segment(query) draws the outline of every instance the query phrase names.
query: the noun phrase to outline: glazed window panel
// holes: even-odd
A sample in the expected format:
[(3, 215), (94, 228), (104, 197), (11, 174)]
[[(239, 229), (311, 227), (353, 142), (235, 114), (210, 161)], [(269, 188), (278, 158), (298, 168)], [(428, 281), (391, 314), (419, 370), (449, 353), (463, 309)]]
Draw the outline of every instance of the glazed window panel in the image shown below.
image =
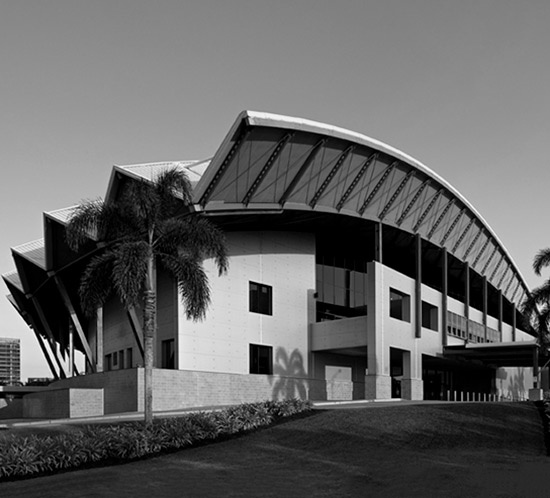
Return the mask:
[(394, 289), (390, 288), (390, 294), (389, 311), (390, 317), (403, 321), (410, 322), (410, 296), (404, 293)]
[(251, 312), (268, 315), (272, 315), (272, 287), (270, 286), (254, 282), (249, 282), (249, 311)]
[(251, 374), (257, 374), (272, 375), (273, 371), (273, 357), (272, 352), (273, 348), (270, 346), (250, 344), (249, 349), (249, 355), (250, 365), (249, 370)]

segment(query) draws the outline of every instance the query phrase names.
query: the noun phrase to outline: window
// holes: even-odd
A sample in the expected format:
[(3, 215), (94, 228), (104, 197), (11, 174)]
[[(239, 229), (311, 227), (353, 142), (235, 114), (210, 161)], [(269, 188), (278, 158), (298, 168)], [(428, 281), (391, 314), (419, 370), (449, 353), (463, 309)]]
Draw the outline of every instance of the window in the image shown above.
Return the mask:
[(124, 350), (120, 350), (122, 351), (119, 351), (119, 369), (123, 369), (125, 368), (124, 355)]
[(272, 375), (273, 370), (272, 351), (272, 347), (252, 344), (250, 344), (250, 349), (249, 353), (250, 359), (250, 373), (255, 374), (259, 374)]
[(410, 296), (394, 289), (390, 288), (390, 317), (398, 319), (403, 321), (410, 322)]
[(115, 351), (112, 355), (112, 363), (113, 367), (119, 366), (118, 365), (118, 353), (116, 352)]
[(111, 354), (109, 354), (105, 356), (105, 371), (109, 371), (112, 370), (112, 358)]
[(161, 355), (162, 353), (162, 368), (169, 369), (175, 369), (175, 343), (174, 339), (169, 339), (171, 340), (166, 340), (162, 341), (161, 346), (162, 350)]
[(128, 368), (132, 368), (133, 366), (133, 352), (132, 348), (128, 348), (126, 351), (127, 367)]
[(249, 310), (252, 312), (268, 315), (272, 315), (272, 287), (270, 286), (253, 282), (249, 282)]
[(426, 302), (422, 301), (422, 327), (427, 328), (431, 330), (438, 331), (438, 308)]

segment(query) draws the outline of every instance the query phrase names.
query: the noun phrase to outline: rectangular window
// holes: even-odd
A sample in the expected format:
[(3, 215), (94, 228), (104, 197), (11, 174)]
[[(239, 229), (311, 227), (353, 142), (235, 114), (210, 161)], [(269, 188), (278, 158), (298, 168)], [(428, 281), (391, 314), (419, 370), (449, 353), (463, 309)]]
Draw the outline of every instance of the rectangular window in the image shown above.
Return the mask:
[(112, 363), (113, 367), (119, 366), (118, 365), (118, 353), (116, 352), (115, 351), (112, 355)]
[(438, 331), (438, 308), (426, 302), (422, 301), (422, 327), (427, 328), (431, 330)]
[(125, 368), (124, 355), (124, 350), (120, 350), (122, 351), (119, 351), (119, 369), (123, 369)]
[(133, 366), (133, 352), (132, 348), (128, 348), (126, 351), (127, 368), (132, 368)]
[(410, 296), (394, 289), (390, 288), (390, 309), (389, 311), (390, 317), (404, 321), (410, 322)]
[(169, 339), (171, 340), (166, 340), (162, 341), (161, 345), (162, 351), (161, 350), (162, 358), (162, 368), (169, 369), (175, 369), (175, 343), (174, 339)]
[(272, 347), (260, 345), (250, 344), (249, 356), (250, 358), (250, 373), (255, 374), (259, 374), (272, 375), (273, 370)]
[(268, 315), (272, 315), (272, 287), (270, 286), (253, 282), (249, 282), (249, 311), (252, 312)]
[(112, 370), (112, 359), (111, 354), (109, 354), (105, 356), (105, 371), (109, 371)]

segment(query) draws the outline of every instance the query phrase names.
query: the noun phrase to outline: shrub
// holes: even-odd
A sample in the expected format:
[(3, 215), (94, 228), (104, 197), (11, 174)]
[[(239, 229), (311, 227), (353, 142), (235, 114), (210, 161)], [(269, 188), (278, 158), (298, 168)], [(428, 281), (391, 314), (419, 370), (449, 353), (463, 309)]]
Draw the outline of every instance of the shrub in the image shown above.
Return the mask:
[(152, 424), (146, 425), (140, 422), (132, 422), (105, 425), (101, 424), (81, 426), (70, 432), (53, 435), (38, 434), (22, 437), (13, 432), (0, 440), (0, 480), (13, 479), (47, 474), (63, 470), (108, 463), (120, 463), (220, 439), (268, 426), (282, 419), (310, 411), (312, 406), (308, 401), (296, 400), (284, 401), (268, 401), (234, 406), (219, 411), (191, 413), (176, 418), (156, 419)]

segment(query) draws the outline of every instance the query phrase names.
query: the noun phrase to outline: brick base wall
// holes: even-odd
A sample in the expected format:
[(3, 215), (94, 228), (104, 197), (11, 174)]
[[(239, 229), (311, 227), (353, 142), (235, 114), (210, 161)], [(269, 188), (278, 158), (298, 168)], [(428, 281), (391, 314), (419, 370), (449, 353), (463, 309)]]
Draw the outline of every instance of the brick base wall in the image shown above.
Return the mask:
[(23, 418), (48, 418), (52, 419), (61, 418), (75, 418), (79, 417), (103, 415), (103, 389), (81, 389), (65, 388), (63, 389), (54, 389), (30, 394), (23, 396)]

